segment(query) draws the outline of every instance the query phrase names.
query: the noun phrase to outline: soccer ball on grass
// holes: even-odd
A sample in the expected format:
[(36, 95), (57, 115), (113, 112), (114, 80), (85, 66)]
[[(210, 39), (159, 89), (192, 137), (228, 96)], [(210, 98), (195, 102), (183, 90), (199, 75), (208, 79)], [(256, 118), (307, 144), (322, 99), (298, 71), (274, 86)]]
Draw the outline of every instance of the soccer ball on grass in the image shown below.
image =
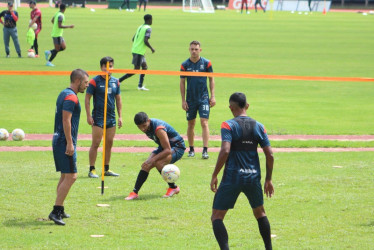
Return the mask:
[(14, 129), (12, 132), (12, 139), (15, 141), (21, 141), (25, 138), (25, 134), (23, 130), (21, 129)]
[(180, 175), (180, 171), (178, 167), (176, 165), (172, 164), (169, 164), (164, 166), (161, 172), (161, 174), (164, 180), (169, 183), (173, 183), (177, 181)]
[(9, 136), (9, 134), (7, 130), (3, 128), (0, 128), (0, 140), (3, 141), (7, 140)]
[(31, 48), (28, 52), (28, 57), (30, 58), (34, 58), (35, 56), (34, 50), (32, 49)]

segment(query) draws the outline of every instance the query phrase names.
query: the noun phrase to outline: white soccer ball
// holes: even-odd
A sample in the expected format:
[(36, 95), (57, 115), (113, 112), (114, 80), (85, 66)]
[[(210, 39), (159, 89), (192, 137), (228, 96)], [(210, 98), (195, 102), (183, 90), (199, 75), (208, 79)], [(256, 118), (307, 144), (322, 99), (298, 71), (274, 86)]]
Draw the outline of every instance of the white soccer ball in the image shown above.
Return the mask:
[[(38, 27), (37, 23), (33, 23), (33, 25), (31, 25), (31, 28), (34, 30), (36, 30)], [(28, 22), (30, 23), (33, 21), (31, 20)]]
[(161, 174), (164, 180), (169, 183), (173, 183), (177, 181), (180, 175), (180, 171), (178, 167), (176, 165), (172, 164), (169, 164), (164, 166), (161, 172)]
[(29, 51), (28, 54), (29, 59), (30, 58), (34, 58), (35, 56), (35, 55), (34, 51)]
[(3, 141), (7, 140), (9, 136), (9, 134), (7, 130), (3, 128), (0, 128), (0, 140)]
[(12, 132), (12, 139), (15, 141), (21, 141), (25, 138), (25, 134), (23, 130), (21, 129), (14, 129)]

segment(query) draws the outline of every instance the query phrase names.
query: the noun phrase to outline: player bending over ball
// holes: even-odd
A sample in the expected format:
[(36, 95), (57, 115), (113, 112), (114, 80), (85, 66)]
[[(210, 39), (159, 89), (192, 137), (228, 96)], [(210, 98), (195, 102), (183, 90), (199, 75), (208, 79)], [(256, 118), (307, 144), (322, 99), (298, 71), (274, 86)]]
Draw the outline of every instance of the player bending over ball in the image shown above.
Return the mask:
[[(139, 173), (133, 190), (125, 200), (132, 200), (138, 198), (138, 193), (143, 184), (148, 179), (149, 172), (152, 168), (156, 167), (160, 174), (164, 166), (168, 164), (172, 164), (182, 158), (185, 150), (185, 144), (183, 139), (175, 129), (165, 122), (161, 120), (152, 118), (150, 119), (147, 114), (143, 112), (139, 112), (134, 116), (134, 121), (138, 128), (157, 144), (158, 144), (158, 148), (152, 152), (146, 161), (141, 165), (141, 169)], [(174, 183), (168, 183), (169, 187), (166, 194), (163, 196), (164, 198), (171, 197), (175, 194), (179, 194), (180, 188)]]
[[(258, 143), (262, 148), (266, 158), (266, 175), (264, 187), (264, 193), (270, 197), (274, 194), (274, 190), (272, 182), (272, 173), (274, 160), (271, 146), (265, 129), (263, 125), (255, 120), (247, 116), (246, 112), (249, 106), (243, 93), (233, 93), (229, 100), (229, 107), (235, 118), (222, 123), (221, 128), (221, 133), (222, 141), (221, 148), (211, 180), (211, 191), (216, 192), (213, 203), (213, 209), (211, 219), (215, 236), (221, 249), (229, 249), (228, 242), (228, 235), (223, 220), (228, 210), (233, 208), (240, 193), (243, 192), (247, 197), (252, 208), (253, 213), (258, 222), (259, 230), (264, 242), (266, 250), (272, 249), (270, 224), (266, 216), (263, 204), (263, 195), (261, 186), (261, 182), (260, 164), (257, 149)], [(225, 164), (224, 173), (220, 184), (217, 191), (217, 175)]]
[[(89, 86), (86, 92), (85, 102), (85, 106), (87, 118), (87, 123), (92, 126), (92, 142), (89, 153), (89, 161), (90, 167), (88, 177), (92, 178), (96, 178), (100, 177), (96, 174), (95, 165), (97, 156), (97, 152), (103, 136), (104, 118), (105, 87), (106, 82), (105, 75), (99, 75), (91, 79)], [(120, 84), (117, 78), (112, 77), (109, 72), (107, 103), (106, 128), (106, 139), (105, 160), (104, 164), (105, 166), (105, 176), (120, 176), (109, 169), (109, 165), (111, 156), (111, 151), (116, 131), (116, 122), (115, 107), (117, 108), (118, 118), (118, 128), (122, 128), (122, 104), (120, 92)], [(114, 59), (110, 57), (105, 57), (100, 60), (100, 67), (103, 72), (106, 72), (106, 66), (109, 61), (109, 69), (113, 69)], [(92, 96), (93, 98), (93, 104), (92, 117), (90, 113), (90, 101)]]
[(53, 139), (52, 143), (53, 147), (53, 154), (55, 163), (56, 171), (61, 172), (61, 176), (57, 186), (57, 195), (53, 211), (49, 214), (49, 219), (54, 221), (58, 225), (65, 225), (65, 222), (61, 219), (71, 217), (64, 212), (64, 201), (71, 187), (74, 183), (77, 177), (77, 169), (76, 164), (77, 154), (76, 150), (78, 130), (81, 108), (77, 95), (78, 92), (83, 94), (88, 85), (88, 75), (83, 69), (75, 69), (70, 76), (70, 87), (62, 91), (59, 95), (56, 102), (55, 122)]

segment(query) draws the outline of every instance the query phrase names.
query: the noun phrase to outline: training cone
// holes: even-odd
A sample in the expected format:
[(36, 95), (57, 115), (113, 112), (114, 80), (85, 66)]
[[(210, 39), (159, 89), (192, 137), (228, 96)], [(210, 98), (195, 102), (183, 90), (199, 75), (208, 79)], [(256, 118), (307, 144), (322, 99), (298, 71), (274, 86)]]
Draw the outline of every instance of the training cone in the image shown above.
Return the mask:
[(326, 9), (324, 7), (323, 10), (322, 14), (326, 15)]

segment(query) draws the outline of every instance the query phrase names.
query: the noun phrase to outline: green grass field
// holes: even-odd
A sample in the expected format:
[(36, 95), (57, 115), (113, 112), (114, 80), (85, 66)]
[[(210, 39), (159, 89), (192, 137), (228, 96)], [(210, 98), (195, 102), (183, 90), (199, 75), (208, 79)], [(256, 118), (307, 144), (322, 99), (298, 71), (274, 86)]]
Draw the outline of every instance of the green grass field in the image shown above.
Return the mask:
[[(210, 218), (213, 195), (208, 186), (218, 153), (211, 153), (208, 161), (184, 158), (176, 164), (181, 168), (181, 194), (170, 199), (161, 199), (167, 187), (156, 171), (152, 171), (141, 191), (139, 201), (127, 202), (123, 199), (132, 189), (141, 164), (149, 154), (113, 153), (111, 168), (122, 175), (118, 178), (105, 178), (105, 194), (100, 196), (100, 181), (87, 178), (88, 152), (78, 152), (78, 178), (65, 203), (66, 211), (72, 215), (65, 227), (57, 227), (47, 218), (55, 199), (55, 191), (59, 175), (55, 173), (52, 152), (0, 152), (0, 223), (0, 249), (26, 248), (31, 249), (71, 248), (77, 249), (218, 249), (211, 227)], [(189, 57), (188, 45), (191, 40), (199, 40), (202, 44), (202, 56), (212, 60), (214, 72), (279, 75), (355, 77), (374, 77), (374, 16), (365, 16), (352, 13), (336, 13), (304, 15), (285, 13), (239, 15), (236, 11), (219, 11), (214, 14), (190, 14), (175, 10), (149, 10), (154, 19), (151, 43), (157, 52), (146, 56), (150, 70), (179, 70), (181, 62)], [(373, 197), (374, 157), (373, 152), (347, 152), (343, 153), (276, 153), (273, 177), (275, 196), (265, 200), (265, 206), (272, 228), (274, 249), (373, 249), (374, 241)], [(221, 122), (232, 117), (228, 107), (228, 98), (233, 92), (240, 91), (247, 95), (250, 106), (249, 114), (264, 124), (269, 134), (348, 134), (355, 135), (374, 134), (374, 121), (373, 82), (327, 82), (216, 78), (216, 94), (217, 106), (211, 110), (210, 125), (211, 134), (219, 135)], [(99, 59), (108, 55), (114, 57), (116, 69), (131, 69), (131, 39), (136, 29), (142, 22), (143, 13), (101, 9), (66, 9), (66, 24), (75, 24), (76, 28), (64, 30), (67, 49), (54, 60), (55, 68), (45, 68), (44, 50), (53, 48), (50, 20), (56, 9), (43, 9), (43, 27), (39, 40), (41, 59), (17, 58), (11, 42), (11, 58), (0, 60), (0, 70), (69, 71), (79, 67), (90, 71), (99, 70)], [(53, 133), (55, 103), (58, 93), (69, 84), (68, 76), (14, 76), (0, 75), (0, 126), (10, 132), (15, 128), (21, 128), (27, 133)], [(187, 123), (181, 106), (178, 77), (147, 75), (144, 81), (150, 92), (139, 92), (137, 88), (138, 75), (121, 84), (124, 126), (118, 133), (126, 134), (141, 133), (133, 123), (134, 114), (143, 110), (153, 117), (166, 120), (182, 134), (186, 133)], [(225, 219), (231, 249), (263, 249), (263, 244), (246, 199), (242, 194), (234, 210), (230, 211)], [(373, 147), (373, 142), (308, 141), (290, 141), (272, 141), (274, 147)], [(28, 49), (25, 36), (30, 10), (22, 7), (19, 11), (18, 33), (24, 58)], [(51, 146), (49, 141), (33, 141), (13, 142), (0, 142), (0, 146), (26, 145), (37, 146)], [(90, 133), (84, 110), (84, 95), (80, 94), (82, 112), (79, 133)], [(152, 142), (116, 141), (114, 146), (152, 146)], [(110, 203), (110, 208), (98, 208), (97, 203)], [(89, 141), (78, 141), (79, 146), (90, 146)], [(94, 234), (104, 234), (105, 238), (90, 238)], [(4, 57), (4, 49), (1, 41), (0, 57)], [(196, 126), (196, 134), (201, 134), (200, 126)], [(264, 174), (264, 156), (260, 155)], [(211, 146), (219, 146), (219, 142), (211, 142)]]
[[(118, 178), (105, 178), (105, 185), (109, 187), (101, 197), (100, 192), (100, 180), (88, 178), (85, 163), (88, 157), (88, 152), (80, 152), (78, 158), (80, 174), (70, 193), (65, 205), (66, 209), (72, 216), (65, 227), (56, 226), (53, 222), (46, 220), (54, 201), (58, 175), (54, 170), (51, 152), (27, 153), (0, 152), (2, 182), (0, 196), (1, 225), (0, 232), (3, 236), (0, 242), (0, 248), (52, 248), (111, 249), (115, 248), (130, 249), (218, 249), (210, 224), (210, 217), (213, 194), (209, 188), (210, 179), (217, 153), (212, 153), (209, 161), (183, 158), (178, 164), (181, 170), (181, 177), (178, 183), (181, 187), (181, 193), (175, 197), (168, 199), (161, 198), (167, 186), (156, 171), (152, 171), (149, 178), (140, 192), (140, 199), (133, 202), (124, 201), (124, 197), (130, 192), (133, 187), (141, 161), (146, 159), (147, 154), (113, 154), (112, 168), (122, 175)], [(275, 187), (275, 197), (265, 200), (265, 206), (272, 228), (272, 234), (278, 235), (273, 240), (274, 249), (370, 249), (374, 244), (374, 221), (372, 217), (374, 204), (372, 197), (374, 174), (373, 168), (374, 156), (371, 152), (361, 153), (280, 153), (275, 155), (274, 183)], [(235, 210), (229, 211), (225, 221), (229, 234), (231, 249), (262, 249), (262, 242), (257, 226), (244, 195), (240, 195)], [(95, 206), (102, 203), (110, 204), (110, 208), (102, 208)], [(94, 234), (104, 234), (105, 238), (90, 238)], [(344, 168), (333, 168), (336, 164)], [(262, 164), (265, 158), (261, 155)]]
[[(274, 13), (272, 20), (269, 14), (240, 15), (234, 11), (224, 11), (211, 15), (183, 13), (179, 10), (149, 10), (154, 17), (153, 32), (150, 42), (156, 50), (156, 54), (146, 53), (150, 70), (179, 70), (181, 62), (189, 57), (188, 44), (192, 39), (201, 40), (203, 50), (202, 55), (212, 61), (215, 72), (316, 76), (342, 76), (373, 77), (374, 31), (373, 16), (364, 16), (353, 13), (336, 13), (304, 15), (285, 13)], [(231, 117), (228, 107), (228, 97), (237, 90), (246, 93), (250, 104), (250, 115), (265, 124), (270, 134), (374, 134), (373, 126), (374, 120), (372, 94), (373, 82), (326, 82), (216, 78), (216, 106), (211, 111), (210, 127), (212, 134), (219, 134), (220, 122)], [(114, 57), (116, 69), (131, 69), (131, 39), (136, 29), (142, 22), (143, 12), (127, 13), (116, 10), (98, 9), (93, 13), (88, 9), (75, 8), (66, 10), (66, 24), (76, 24), (75, 29), (66, 29), (64, 35), (67, 45), (67, 50), (58, 55), (54, 61), (56, 68), (44, 67), (43, 51), (52, 48), (50, 19), (56, 9), (43, 9), (43, 29), (40, 35), (39, 44), (42, 57), (38, 59), (18, 58), (14, 57), (1, 61), (1, 70), (71, 70), (79, 67), (88, 70), (99, 70), (99, 59), (109, 54)], [(69, 84), (68, 76), (1, 76), (0, 106), (1, 126), (11, 130), (20, 126), (27, 133), (52, 133), (56, 97), (60, 91)], [(145, 83), (151, 92), (140, 92), (136, 89), (138, 75), (122, 83), (123, 115), (126, 126), (118, 133), (139, 133), (133, 122), (133, 115), (139, 111), (145, 111), (151, 116), (169, 121), (179, 131), (186, 131), (185, 113), (181, 108), (178, 77), (146, 75)], [(20, 11), (19, 34), (24, 57), (28, 48), (24, 38), (29, 11), (23, 7)], [(79, 132), (90, 133), (90, 127), (86, 125), (84, 112)], [(85, 95), (80, 95), (81, 105)], [(13, 57), (15, 52), (11, 45)]]

